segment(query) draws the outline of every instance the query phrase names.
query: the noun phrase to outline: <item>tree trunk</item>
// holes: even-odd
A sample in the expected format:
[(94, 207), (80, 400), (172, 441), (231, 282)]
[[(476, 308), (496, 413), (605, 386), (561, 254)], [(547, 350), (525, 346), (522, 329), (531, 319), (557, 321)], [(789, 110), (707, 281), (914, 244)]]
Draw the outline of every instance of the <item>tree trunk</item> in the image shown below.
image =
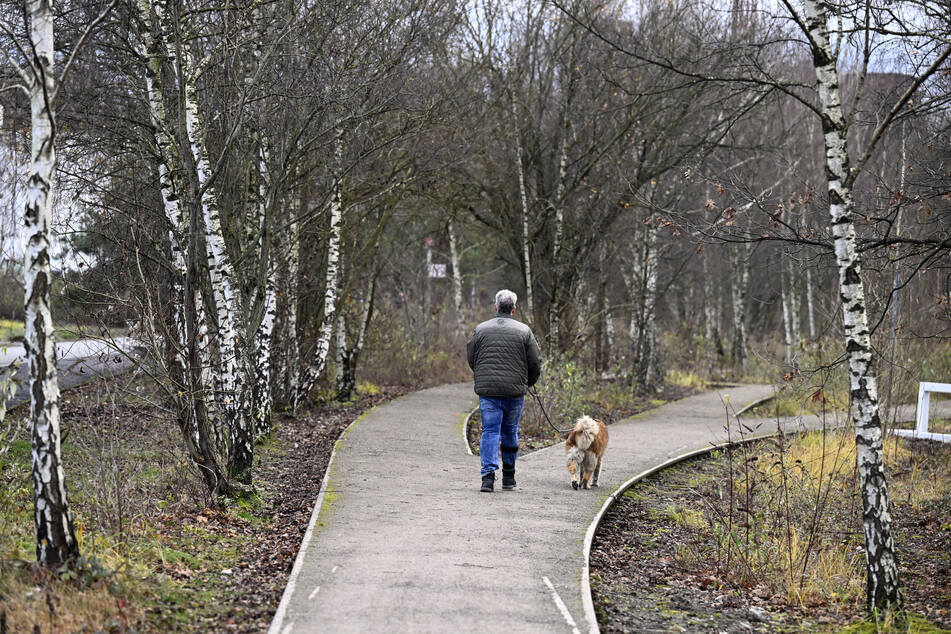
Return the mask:
[(210, 181), (212, 172), (207, 152), (205, 123), (200, 115), (197, 98), (194, 68), (188, 46), (182, 46), (179, 60), (186, 134), (194, 162), (193, 204), (199, 205), (202, 212), (204, 239), (207, 255), (207, 272), (210, 280), (211, 294), (209, 300), (214, 312), (211, 333), (217, 354), (218, 365), (214, 374), (217, 385), (216, 395), (220, 411), (225, 419), (223, 427), (229, 435), (229, 474), (239, 482), (251, 484), (252, 476), (254, 435), (247, 412), (247, 396), (244, 381), (246, 375), (242, 336), (238, 326), (245, 321), (240, 314), (235, 272), (224, 241), (217, 198)]
[(465, 330), (463, 307), (462, 284), (462, 277), (455, 225), (452, 215), (448, 221), (448, 227), (452, 275), (453, 300), (456, 313), (457, 325), (457, 331), (460, 335), (464, 334)]
[(814, 289), (812, 271), (811, 265), (806, 267), (806, 293), (807, 315), (809, 334), (810, 341), (815, 341), (816, 337), (815, 318), (814, 295)]
[[(791, 355), (796, 354), (796, 350), (800, 348), (801, 344), (800, 303), (799, 299), (800, 293), (799, 277), (792, 257), (787, 257), (785, 265), (787, 269), (788, 290), (787, 295), (788, 299), (789, 315)], [(790, 357), (790, 363), (792, 360), (792, 355)]]
[(278, 275), (279, 280), (278, 295), (278, 315), (280, 319), (280, 350), (272, 350), (272, 365), (276, 366), (275, 383), (278, 402), (283, 405), (292, 405), (299, 388), (299, 377), (300, 359), (297, 326), (299, 258), (299, 213), (301, 206), (299, 197), (294, 195), (289, 206), (291, 214), (290, 220), (280, 222), (279, 238), (281, 262)]
[(781, 295), (782, 315), (784, 338), (785, 360), (788, 365), (792, 362), (793, 329), (792, 331), (791, 306), (792, 300), (789, 288), (791, 284), (790, 276), (785, 265), (785, 260), (788, 254), (783, 254), (780, 264), (780, 277)]
[[(893, 269), (890, 336), (889, 359), (889, 371), (885, 403), (887, 407), (894, 409), (895, 403), (892, 399), (892, 387), (895, 367), (894, 360), (898, 341), (897, 336), (900, 324), (901, 252), (901, 243), (895, 246), (895, 252), (892, 264)], [(905, 124), (903, 121), (901, 128), (900, 155), (901, 161), (894, 232), (896, 238), (901, 235), (901, 209), (904, 198), (907, 162)]]
[(634, 273), (629, 285), (633, 308), (630, 329), (630, 338), (632, 365), (632, 389), (640, 389), (645, 392), (657, 392), (662, 386), (662, 381), (655, 314), (657, 291), (657, 223), (652, 221), (644, 225), (644, 239), (635, 258)]
[[(153, 11), (160, 27), (165, 25), (164, 3), (157, 1), (153, 7), (147, 0), (138, 0), (137, 5), (141, 27), (142, 46), (139, 52), (145, 60), (145, 89), (158, 152), (159, 187), (168, 229), (172, 275), (169, 303), (170, 317), (165, 332), (169, 377), (172, 384), (171, 392), (177, 419), (189, 457), (199, 469), (212, 494), (219, 493), (224, 482), (214, 451), (215, 444), (204, 399), (205, 387), (211, 381), (205, 375), (207, 365), (206, 350), (195, 329), (204, 322), (204, 313), (196, 286), (190, 282), (185, 248), (192, 248), (187, 240), (191, 232), (181, 208), (183, 194), (187, 188), (182, 180), (183, 166), (166, 112), (164, 98), (166, 90), (163, 80), (163, 60), (167, 58), (166, 41), (153, 36)], [(193, 375), (190, 365), (193, 361), (196, 365)]]
[(552, 286), (551, 305), (549, 311), (549, 322), (548, 351), (549, 357), (554, 357), (560, 350), (560, 334), (563, 308), (562, 269), (562, 248), (565, 217), (565, 182), (567, 175), (567, 139), (569, 127), (567, 113), (563, 113), (564, 120), (562, 128), (562, 137), (559, 149), (559, 163), (558, 182), (556, 191), (554, 215), (554, 230), (552, 256)]
[(854, 209), (847, 145), (847, 129), (840, 102), (836, 61), (831, 48), (828, 23), (834, 11), (825, 0), (804, 0), (807, 33), (811, 39), (825, 149), (831, 223), (833, 231), (849, 371), (853, 421), (856, 435), (858, 472), (863, 505), (863, 527), (867, 564), (867, 607), (874, 612), (885, 612), (901, 608), (902, 602), (892, 536), (887, 487), (883, 465), (881, 424), (859, 256), (856, 251), (856, 239), (852, 216)]
[(247, 381), (251, 383), (250, 413), (251, 417), (251, 428), (255, 439), (269, 434), (271, 430), (272, 397), (271, 382), (271, 347), (277, 308), (276, 280), (277, 276), (276, 255), (271, 247), (269, 229), (271, 225), (265, 176), (267, 168), (266, 153), (262, 142), (260, 150), (258, 165), (257, 216), (256, 220), (257, 232), (254, 243), (259, 260), (258, 265), (259, 269), (255, 281), (255, 287), (260, 288), (260, 283), (264, 284), (260, 322), (253, 334), (253, 347), (248, 366), (250, 371)]
[(571, 112), (576, 74), (574, 68), (574, 46), (572, 42), (569, 46), (566, 68), (568, 79), (565, 87), (561, 115), (561, 134), (559, 149), (558, 177), (554, 202), (554, 229), (551, 272), (552, 278), (551, 306), (549, 312), (549, 356), (555, 356), (561, 349), (561, 335), (565, 294), (562, 255), (564, 232), (567, 185), (568, 143), (571, 127)]
[(713, 273), (710, 267), (710, 254), (701, 252), (704, 299), (704, 325), (705, 347), (708, 371), (712, 372), (723, 354), (719, 323), (719, 315), (717, 299), (715, 292)]
[(328, 245), (323, 321), (312, 361), (305, 366), (293, 404), (293, 410), (297, 410), (312, 390), (318, 379), (324, 371), (334, 325), (338, 286), (341, 232), (342, 202), (343, 126), (338, 124), (335, 131), (335, 161), (330, 208), (330, 231)]
[(209, 410), (209, 399), (206, 387), (209, 383), (207, 376), (208, 366), (203, 356), (206, 338), (200, 290), (201, 285), (200, 264), (204, 259), (199, 239), (201, 232), (201, 221), (199, 211), (194, 205), (189, 210), (189, 239), (187, 275), (185, 281), (185, 314), (188, 360), (188, 379), (190, 386), (190, 412), (179, 412), (179, 422), (189, 453), (212, 494), (231, 495), (232, 485), (221, 469), (215, 453), (215, 432)]
[(656, 392), (660, 390), (663, 384), (656, 321), (657, 277), (657, 240), (658, 226), (656, 222), (651, 222), (646, 227), (644, 270), (644, 317), (642, 321), (641, 345), (640, 354), (637, 360), (637, 378), (638, 382), (646, 392)]
[(605, 325), (606, 303), (606, 290), (607, 282), (603, 275), (599, 274), (596, 279), (597, 289), (594, 305), (594, 311), (595, 319), (593, 336), (595, 344), (593, 364), (596, 374), (604, 370), (606, 366), (605, 357)]
[(605, 313), (605, 340), (607, 367), (612, 369), (617, 363), (616, 330), (614, 323), (614, 319), (610, 305), (606, 304)]
[[(356, 337), (352, 346), (348, 346), (346, 334), (342, 336), (338, 333), (338, 347), (343, 350), (339, 355), (336, 391), (336, 400), (341, 401), (350, 400), (356, 389), (356, 370), (360, 354), (364, 346), (367, 329), (372, 318), (378, 269), (374, 268), (371, 274), (363, 304), (363, 308)], [(338, 326), (345, 334), (346, 330), (341, 321)]]
[(32, 148), (25, 199), (24, 222), (25, 347), (29, 366), (32, 466), (37, 561), (50, 569), (73, 561), (79, 554), (69, 507), (62, 463), (55, 342), (50, 305), (50, 288), (53, 281), (50, 264), (50, 205), (55, 165), (55, 125), (53, 107), (49, 100), (55, 92), (52, 8), (47, 0), (29, 0), (27, 4), (29, 15), (29, 35), (33, 49), (31, 81), (28, 86), (31, 106)]
[(748, 355), (747, 344), (746, 316), (749, 279), (749, 261), (750, 249), (747, 244), (733, 244), (730, 249), (732, 314), (733, 322), (733, 340), (732, 349), (734, 368), (741, 374), (746, 372)]
[(347, 323), (344, 305), (348, 302), (348, 298), (341, 298), (341, 304), (337, 310), (336, 332), (335, 363), (336, 367), (335, 384), (338, 396), (336, 400), (347, 400), (350, 395), (350, 389), (341, 397), (341, 386), (344, 382), (345, 366), (347, 363)]
[(534, 322), (534, 303), (532, 270), (530, 253), (529, 208), (523, 161), (523, 152), (515, 100), (513, 98), (512, 103), (513, 124), (516, 147), (516, 155), (521, 207), (522, 211), (521, 216), (522, 233), (521, 237), (523, 270), (526, 289), (526, 309), (525, 318), (531, 326)]

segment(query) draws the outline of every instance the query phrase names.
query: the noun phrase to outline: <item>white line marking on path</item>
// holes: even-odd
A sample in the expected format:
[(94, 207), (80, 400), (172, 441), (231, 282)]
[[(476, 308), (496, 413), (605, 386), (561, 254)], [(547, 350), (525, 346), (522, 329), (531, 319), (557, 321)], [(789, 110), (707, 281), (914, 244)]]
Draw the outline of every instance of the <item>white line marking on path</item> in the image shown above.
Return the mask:
[(320, 591), (320, 586), (317, 586), (308, 597), (308, 600), (312, 600), (316, 594)]
[(542, 579), (551, 592), (553, 600), (567, 622), (572, 628), (573, 634), (580, 634), (576, 624), (571, 615), (567, 607), (557, 592), (555, 588), (547, 576)]
[(339, 566), (334, 566), (331, 572), (334, 573), (338, 570)]

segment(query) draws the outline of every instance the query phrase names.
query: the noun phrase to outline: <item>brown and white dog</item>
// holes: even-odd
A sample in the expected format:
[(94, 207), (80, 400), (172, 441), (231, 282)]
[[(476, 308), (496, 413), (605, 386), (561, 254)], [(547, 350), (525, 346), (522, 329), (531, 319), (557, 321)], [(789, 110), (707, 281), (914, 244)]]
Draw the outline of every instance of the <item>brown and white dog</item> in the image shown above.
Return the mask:
[(592, 486), (598, 486), (603, 457), (608, 441), (608, 434), (605, 424), (588, 416), (583, 416), (577, 420), (574, 427), (567, 437), (565, 445), (567, 460), (567, 466), (571, 480), (571, 484), (574, 489), (581, 487), (586, 489)]

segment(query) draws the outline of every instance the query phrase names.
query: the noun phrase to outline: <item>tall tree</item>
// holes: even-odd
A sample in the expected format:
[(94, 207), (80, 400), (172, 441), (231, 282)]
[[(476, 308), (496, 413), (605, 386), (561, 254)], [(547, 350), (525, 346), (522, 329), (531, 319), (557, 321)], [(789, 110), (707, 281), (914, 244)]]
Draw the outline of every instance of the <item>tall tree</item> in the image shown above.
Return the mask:
[[(19, 51), (23, 59), (18, 63), (9, 52), (5, 55), (21, 83), (3, 87), (21, 89), (29, 99), (32, 136), (31, 156), (24, 199), (23, 236), (23, 278), (25, 290), (25, 344), (29, 376), (33, 491), (37, 560), (43, 566), (54, 567), (72, 562), (79, 554), (67, 493), (62, 457), (56, 348), (50, 299), (53, 278), (51, 266), (52, 224), (51, 208), (54, 197), (55, 146), (57, 133), (55, 104), (75, 57), (91, 33), (106, 17), (116, 2), (107, 5), (101, 14), (91, 21), (75, 42), (58, 77), (54, 63), (54, 14), (50, 0), (26, 0), (23, 9), (27, 46), (10, 42), (12, 50)], [(3, 24), (3, 31), (8, 34), (16, 32), (9, 25)]]

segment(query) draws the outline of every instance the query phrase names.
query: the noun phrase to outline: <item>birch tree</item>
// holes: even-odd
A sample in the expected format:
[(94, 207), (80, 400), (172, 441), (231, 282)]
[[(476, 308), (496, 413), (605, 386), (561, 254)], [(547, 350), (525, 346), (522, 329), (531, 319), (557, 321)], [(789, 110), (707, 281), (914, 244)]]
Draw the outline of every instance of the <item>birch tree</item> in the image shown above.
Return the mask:
[(329, 352), (334, 325), (339, 279), (340, 248), (341, 238), (341, 223), (343, 212), (343, 190), (344, 132), (342, 123), (338, 122), (335, 128), (333, 145), (334, 157), (334, 166), (329, 213), (329, 236), (327, 246), (323, 316), (316, 345), (312, 357), (302, 371), (298, 388), (293, 401), (293, 407), (296, 411), (313, 389), (316, 382), (323, 374)]
[[(53, 568), (73, 562), (79, 554), (67, 493), (65, 472), (62, 459), (56, 348), (49, 293), (53, 282), (51, 266), (52, 222), (52, 207), (55, 196), (54, 177), (56, 166), (56, 101), (76, 56), (91, 33), (106, 17), (116, 2), (107, 5), (101, 14), (92, 21), (73, 44), (64, 66), (58, 76), (54, 63), (54, 14), (50, 0), (26, 0), (23, 13), (27, 43), (25, 47), (14, 43), (12, 48), (22, 54), (19, 62), (5, 49), (6, 62), (14, 69), (20, 83), (3, 86), (3, 90), (16, 89), (25, 93), (30, 102), (31, 151), (24, 200), (22, 238), (25, 297), (25, 347), (29, 372), (33, 495), (37, 561), (44, 566)], [(2, 24), (4, 33), (14, 33), (10, 25)]]
[(32, 423), (31, 444), (33, 459), (33, 474), (37, 559), (43, 565), (53, 567), (75, 559), (79, 553), (68, 501), (61, 452), (60, 422), (58, 401), (57, 358), (50, 304), (50, 288), (52, 281), (50, 262), (51, 236), (50, 232), (55, 160), (55, 121), (53, 101), (58, 87), (54, 67), (53, 24), (52, 5), (46, 0), (34, 0), (27, 3), (30, 45), (34, 53), (28, 70), (22, 73), (31, 104), (32, 148), (27, 188), (23, 230), (24, 243), (25, 327), (26, 349), (30, 372), (30, 415)]
[(951, 52), (951, 45), (940, 46), (932, 59), (876, 128), (855, 165), (851, 164), (848, 145), (848, 122), (842, 108), (837, 63), (840, 46), (834, 46), (830, 24), (842, 16), (837, 7), (823, 0), (805, 0), (801, 14), (789, 1), (783, 0), (787, 10), (806, 38), (813, 58), (818, 100), (816, 111), (822, 126), (829, 209), (838, 273), (846, 353), (848, 358), (852, 419), (856, 434), (857, 464), (863, 507), (862, 519), (867, 569), (866, 603), (871, 611), (883, 613), (902, 608), (902, 604), (882, 453), (882, 426), (880, 417), (876, 373), (874, 367), (861, 262), (856, 246), (854, 187), (855, 181), (882, 135), (921, 84), (940, 69)]
[[(168, 117), (166, 106), (169, 90), (165, 82), (169, 22), (165, 0), (137, 0), (140, 47), (138, 51), (145, 65), (144, 90), (154, 132), (152, 136), (158, 161), (159, 190), (166, 222), (172, 278), (169, 307), (170, 323), (166, 324), (165, 337), (167, 352), (167, 365), (173, 387), (170, 391), (186, 450), (212, 492), (229, 493), (230, 488), (216, 456), (213, 420), (214, 410), (210, 413), (204, 396), (205, 388), (211, 384), (207, 344), (198, 332), (204, 330), (204, 314), (195, 268), (191, 266), (195, 245), (189, 220), (192, 214), (184, 204), (187, 199), (187, 186), (184, 180), (184, 166), (174, 133), (175, 123)], [(147, 324), (162, 313), (152, 303), (145, 316)]]
[[(173, 276), (172, 297), (179, 297), (184, 278), (185, 301), (172, 304), (184, 308), (185, 316), (173, 316), (169, 334), (172, 348), (183, 352), (170, 358), (172, 384), (184, 381), (188, 388), (171, 397), (190, 400), (177, 408), (189, 453), (213, 492), (230, 492), (229, 478), (247, 484), (251, 482), (254, 437), (268, 431), (270, 412), (270, 341), (274, 323), (276, 291), (272, 283), (276, 266), (271, 257), (271, 216), (276, 194), (268, 175), (268, 147), (259, 127), (243, 125), (253, 114), (245, 108), (250, 92), (256, 89), (254, 80), (277, 45), (272, 41), (262, 53), (261, 38), (250, 38), (255, 44), (242, 47), (240, 34), (247, 20), (264, 30), (267, 18), (260, 7), (236, 18), (234, 38), (219, 40), (200, 30), (215, 19), (182, 3), (171, 7), (166, 0), (141, 0), (137, 5), (140, 28), (141, 50), (147, 69), (144, 87), (159, 161), (159, 189), (168, 226)], [(216, 57), (238, 58), (241, 79), (225, 97), (233, 99), (225, 109), (231, 117), (218, 117), (224, 131), (220, 141), (210, 129), (204, 110), (208, 108), (208, 97), (202, 95), (202, 80)], [(230, 169), (229, 155), (243, 145), (253, 147), (247, 155), (239, 155), (246, 185), (239, 194), (246, 203), (237, 205), (220, 177)], [(227, 462), (228, 478), (219, 472), (217, 453)], [(211, 138), (220, 146), (212, 156)], [(248, 143), (237, 142), (244, 129)], [(206, 426), (212, 438), (203, 437)]]
[(857, 458), (863, 506), (863, 529), (868, 570), (866, 598), (869, 607), (884, 611), (900, 608), (902, 603), (892, 535), (888, 493), (885, 479), (882, 448), (882, 430), (879, 412), (876, 375), (873, 366), (861, 266), (855, 247), (855, 232), (852, 216), (854, 208), (847, 141), (847, 129), (840, 102), (838, 74), (828, 26), (834, 15), (831, 6), (824, 2), (805, 0), (802, 19), (791, 6), (787, 7), (794, 17), (801, 20), (813, 54), (825, 151), (829, 198), (829, 212), (833, 229), (849, 369), (853, 424), (856, 432)]
[(458, 242), (459, 235), (457, 229), (457, 222), (451, 214), (447, 222), (447, 229), (449, 240), (452, 277), (453, 302), (456, 314), (458, 334), (463, 334), (465, 330), (462, 287), (463, 283), (463, 278), (460, 266), (461, 260)]
[(513, 126), (515, 143), (515, 153), (516, 171), (518, 178), (519, 198), (521, 206), (520, 221), (521, 232), (520, 237), (522, 267), (526, 292), (526, 313), (529, 324), (533, 323), (535, 312), (534, 287), (531, 252), (530, 207), (526, 183), (521, 130), (516, 103), (514, 97), (511, 100)]

